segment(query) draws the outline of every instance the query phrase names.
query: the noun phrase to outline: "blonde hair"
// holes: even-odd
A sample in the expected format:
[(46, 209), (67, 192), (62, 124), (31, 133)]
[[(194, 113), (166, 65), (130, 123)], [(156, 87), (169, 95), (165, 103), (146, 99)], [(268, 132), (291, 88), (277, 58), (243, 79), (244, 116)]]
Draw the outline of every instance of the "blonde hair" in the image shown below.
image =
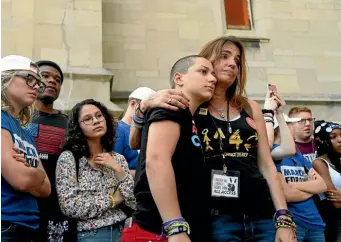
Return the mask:
[(241, 111), (244, 107), (248, 108), (249, 106), (247, 99), (246, 90), (245, 91), (246, 83), (246, 63), (245, 52), (244, 47), (242, 43), (237, 37), (233, 36), (224, 36), (213, 40), (204, 45), (204, 46), (198, 55), (202, 56), (212, 62), (212, 63), (220, 57), (222, 50), (223, 46), (227, 43), (231, 43), (237, 46), (240, 52), (240, 59), (239, 74), (232, 86), (228, 88), (226, 94), (232, 105), (237, 108)]
[[(14, 108), (10, 103), (8, 99), (6, 94), (6, 90), (11, 81), (15, 78), (15, 74), (18, 72), (14, 70), (12, 71), (5, 71), (1, 73), (1, 110), (4, 111), (14, 112)], [(32, 115), (35, 109), (35, 105), (33, 102), (31, 105), (23, 108), (19, 113), (18, 118), (20, 122), (23, 126), (30, 122), (32, 118)]]

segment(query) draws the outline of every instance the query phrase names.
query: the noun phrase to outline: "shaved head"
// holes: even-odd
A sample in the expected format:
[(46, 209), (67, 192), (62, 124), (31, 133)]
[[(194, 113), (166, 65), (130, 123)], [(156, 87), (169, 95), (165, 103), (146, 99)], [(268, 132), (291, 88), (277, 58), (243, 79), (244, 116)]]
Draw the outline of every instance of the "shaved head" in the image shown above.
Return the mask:
[(174, 79), (175, 74), (178, 73), (184, 74), (187, 73), (188, 69), (194, 64), (197, 58), (204, 58), (198, 55), (191, 55), (182, 58), (177, 61), (176, 62), (173, 66), (171, 70), (170, 77), (170, 83), (172, 88), (176, 87), (175, 86)]

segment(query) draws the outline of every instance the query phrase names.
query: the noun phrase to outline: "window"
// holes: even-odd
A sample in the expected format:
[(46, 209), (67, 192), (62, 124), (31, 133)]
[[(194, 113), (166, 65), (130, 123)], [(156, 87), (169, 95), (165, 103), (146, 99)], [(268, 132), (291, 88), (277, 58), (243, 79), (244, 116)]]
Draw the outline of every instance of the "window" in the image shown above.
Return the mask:
[(251, 30), (252, 26), (251, 8), (250, 1), (252, 0), (224, 0), (226, 23), (228, 29), (234, 29)]

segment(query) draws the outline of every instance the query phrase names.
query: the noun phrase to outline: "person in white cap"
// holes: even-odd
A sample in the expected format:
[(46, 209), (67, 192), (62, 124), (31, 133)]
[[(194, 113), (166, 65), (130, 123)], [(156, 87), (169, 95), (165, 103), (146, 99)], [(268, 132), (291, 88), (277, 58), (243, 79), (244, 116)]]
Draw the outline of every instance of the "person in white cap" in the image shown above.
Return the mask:
[(138, 158), (139, 151), (131, 149), (129, 143), (130, 127), (132, 124), (132, 119), (136, 109), (141, 101), (142, 100), (146, 99), (156, 92), (148, 87), (139, 87), (132, 92), (129, 96), (128, 103), (128, 107), (122, 119), (118, 123), (116, 133), (116, 141), (114, 151), (124, 156), (128, 163), (131, 174), (134, 176), (137, 162)]
[(36, 197), (46, 197), (50, 195), (51, 189), (50, 182), (42, 165), (39, 158), (34, 141), (31, 135), (21, 127), (31, 121), (33, 105), (39, 93), (43, 92), (46, 86), (42, 81), (38, 66), (31, 60), (23, 56), (11, 55), (1, 59), (1, 152), (1, 172), (2, 176), (1, 197), (1, 241), (18, 241), (25, 242), (32, 241), (39, 226), (39, 213)]

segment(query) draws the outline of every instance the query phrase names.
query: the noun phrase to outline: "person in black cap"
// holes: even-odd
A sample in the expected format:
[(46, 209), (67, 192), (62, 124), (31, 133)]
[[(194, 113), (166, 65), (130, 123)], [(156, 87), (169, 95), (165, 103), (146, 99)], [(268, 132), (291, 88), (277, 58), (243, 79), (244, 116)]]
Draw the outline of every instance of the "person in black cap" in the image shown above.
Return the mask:
[(53, 105), (54, 101), (58, 99), (64, 78), (63, 73), (59, 65), (54, 62), (47, 60), (42, 60), (35, 63), (40, 67), (43, 82), (47, 85), (45, 91), (38, 96), (37, 101), (37, 110), (34, 112), (32, 122), (25, 127), (33, 137), (36, 144), (39, 155), (45, 170), (51, 182), (51, 195), (47, 198), (39, 199), (38, 204), (41, 217), (40, 220), (40, 226), (38, 235), (35, 242), (69, 241), (68, 242), (76, 241), (76, 228), (75, 222), (64, 216), (59, 207), (55, 185), (55, 172), (57, 160), (61, 153), (61, 149), (68, 121), (68, 117), (59, 110), (54, 109)]

